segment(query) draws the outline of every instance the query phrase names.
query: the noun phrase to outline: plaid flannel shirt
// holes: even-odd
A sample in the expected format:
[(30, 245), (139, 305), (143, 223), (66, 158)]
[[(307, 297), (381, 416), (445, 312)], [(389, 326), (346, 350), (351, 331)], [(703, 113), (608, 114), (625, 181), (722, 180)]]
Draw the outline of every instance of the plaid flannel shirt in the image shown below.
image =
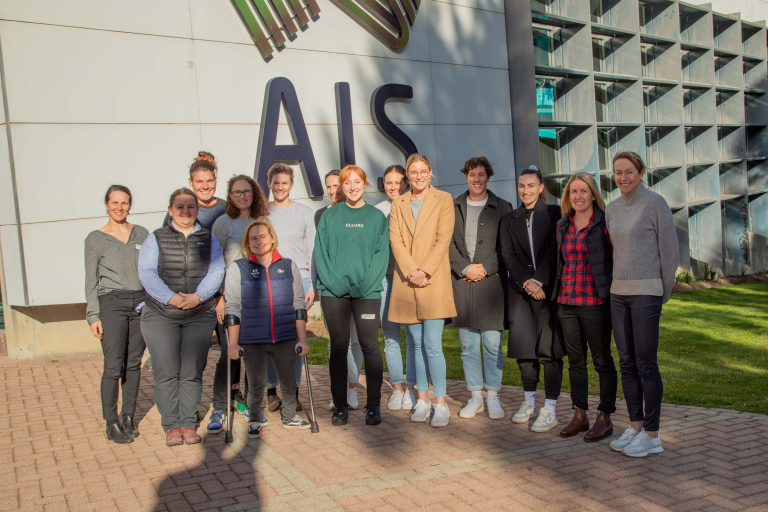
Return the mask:
[[(599, 305), (605, 302), (598, 297), (588, 258), (588, 252), (586, 238), (595, 216), (593, 215), (587, 225), (577, 232), (572, 211), (568, 214), (571, 219), (562, 244), (562, 253), (564, 261), (561, 277), (561, 284), (558, 296), (558, 303), (575, 306), (590, 306)], [(610, 238), (606, 226), (604, 232), (610, 243)]]

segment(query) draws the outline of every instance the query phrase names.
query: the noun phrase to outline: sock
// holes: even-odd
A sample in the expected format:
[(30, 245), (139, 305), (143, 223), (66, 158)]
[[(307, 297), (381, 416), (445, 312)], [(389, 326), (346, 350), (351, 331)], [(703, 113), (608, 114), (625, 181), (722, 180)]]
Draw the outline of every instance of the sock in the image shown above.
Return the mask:
[(544, 407), (548, 410), (553, 414), (555, 414), (555, 410), (557, 402), (557, 400), (547, 399), (546, 398)]
[(267, 391), (267, 396), (275, 396), (277, 395), (276, 388), (268, 388)]
[(471, 392), (472, 398), (476, 398), (480, 400), (481, 401), (483, 401), (482, 393), (481, 390), (474, 390), (472, 391)]
[(487, 391), (487, 399), (489, 400), (494, 399), (498, 399), (498, 392), (494, 391)]
[(296, 390), (296, 394), (297, 400), (299, 395), (299, 390), (297, 386)]
[(531, 392), (527, 391), (524, 391), (524, 395), (525, 399), (531, 406), (535, 407), (536, 395), (536, 391)]

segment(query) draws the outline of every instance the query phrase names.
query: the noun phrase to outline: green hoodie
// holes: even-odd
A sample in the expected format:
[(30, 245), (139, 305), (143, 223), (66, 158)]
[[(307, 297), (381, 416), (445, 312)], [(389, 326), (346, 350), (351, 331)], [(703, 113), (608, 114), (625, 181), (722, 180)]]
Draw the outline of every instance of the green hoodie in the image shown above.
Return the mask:
[(383, 288), (382, 282), (387, 269), (389, 258), (389, 229), (387, 221), (382, 212), (368, 203), (359, 208), (351, 208), (344, 202), (329, 208), (322, 216), (316, 232), (314, 255), (317, 272), (317, 287), (321, 292), (321, 296), (333, 296), (339, 298), (378, 299)]

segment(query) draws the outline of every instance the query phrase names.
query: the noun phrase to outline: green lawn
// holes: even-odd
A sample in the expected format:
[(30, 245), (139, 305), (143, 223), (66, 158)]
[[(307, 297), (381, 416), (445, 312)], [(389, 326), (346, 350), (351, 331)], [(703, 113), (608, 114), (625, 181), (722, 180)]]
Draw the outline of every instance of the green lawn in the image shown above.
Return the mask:
[[(664, 306), (661, 323), (659, 361), (665, 388), (664, 401), (670, 403), (722, 408), (768, 414), (768, 304), (768, 283), (730, 286), (677, 294)], [(445, 328), (443, 342), (448, 379), (464, 380), (464, 376), (457, 333), (454, 328)], [(328, 365), (327, 339), (318, 338), (311, 341), (310, 363)], [(505, 359), (503, 384), (521, 386), (519, 371), (513, 359)], [(598, 394), (598, 380), (590, 362), (590, 394)], [(563, 391), (570, 391), (566, 357)], [(403, 332), (402, 351), (405, 355), (405, 337)], [(614, 348), (614, 359), (618, 369), (618, 357)], [(619, 396), (623, 392), (619, 383)], [(506, 331), (503, 341), (506, 347)], [(379, 339), (383, 349), (383, 339)]]

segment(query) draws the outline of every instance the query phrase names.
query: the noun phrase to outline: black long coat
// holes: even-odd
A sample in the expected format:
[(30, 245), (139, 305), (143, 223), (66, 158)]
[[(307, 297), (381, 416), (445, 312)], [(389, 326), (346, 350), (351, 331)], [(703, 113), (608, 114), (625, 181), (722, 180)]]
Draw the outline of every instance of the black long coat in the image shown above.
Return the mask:
[[(465, 238), (465, 231), (468, 191), (454, 200), (455, 224), (449, 252), (454, 299), (458, 316), (451, 320), (451, 326), (485, 330), (503, 330), (505, 326), (505, 301), (506, 271), (501, 256), (499, 234), (500, 221), (504, 214), (512, 211), (512, 205), (488, 190), (488, 200), (478, 219), (477, 238), (474, 254), (474, 258), (470, 260)], [(487, 275), (483, 280), (471, 283), (461, 278), (462, 272), (469, 264), (482, 263)]]
[[(561, 218), (560, 207), (556, 205), (548, 205), (539, 198), (535, 206), (532, 218), (532, 237), (535, 259), (535, 271), (531, 251), (524, 205), (505, 215), (501, 221), (500, 235), (503, 260), (509, 272), (508, 290), (508, 311), (509, 330), (508, 357), (518, 359), (538, 359), (541, 363), (561, 359), (565, 354), (557, 314), (557, 302), (549, 300), (555, 280), (557, 260), (557, 221)], [(523, 284), (529, 279), (534, 279), (542, 283), (546, 298), (541, 301), (534, 300), (523, 289)]]

